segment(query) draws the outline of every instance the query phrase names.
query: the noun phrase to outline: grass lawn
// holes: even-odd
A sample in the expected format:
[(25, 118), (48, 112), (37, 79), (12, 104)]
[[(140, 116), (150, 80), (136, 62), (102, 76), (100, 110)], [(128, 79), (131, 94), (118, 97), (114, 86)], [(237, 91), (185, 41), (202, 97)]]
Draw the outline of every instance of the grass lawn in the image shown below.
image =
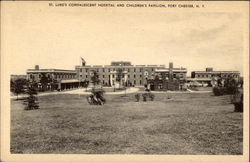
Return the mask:
[[(155, 94), (155, 101), (141, 102), (135, 102), (134, 94), (129, 94), (127, 98), (119, 95), (105, 95), (107, 102), (104, 106), (94, 106), (88, 104), (84, 95), (61, 94), (57, 95), (43, 96), (39, 96), (40, 110), (24, 111), (22, 101), (11, 100), (11, 153), (67, 153), (90, 154), (218, 154), (222, 155), (231, 154), (242, 154), (243, 128), (243, 117), (242, 113), (233, 113), (234, 107), (230, 102), (229, 96), (222, 96), (216, 97), (209, 93), (195, 94), (180, 93), (176, 94)], [(171, 99), (166, 98), (171, 97)]]

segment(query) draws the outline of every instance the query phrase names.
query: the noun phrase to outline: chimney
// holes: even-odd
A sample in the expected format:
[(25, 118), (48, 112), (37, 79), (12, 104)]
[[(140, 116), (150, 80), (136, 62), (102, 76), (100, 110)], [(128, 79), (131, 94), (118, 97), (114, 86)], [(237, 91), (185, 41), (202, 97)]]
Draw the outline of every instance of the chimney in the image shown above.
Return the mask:
[(173, 63), (171, 61), (169, 64), (169, 80), (173, 80)]
[(209, 67), (207, 69), (206, 67), (206, 72), (212, 72), (213, 70), (213, 68)]
[(35, 70), (39, 70), (39, 65), (35, 65)]

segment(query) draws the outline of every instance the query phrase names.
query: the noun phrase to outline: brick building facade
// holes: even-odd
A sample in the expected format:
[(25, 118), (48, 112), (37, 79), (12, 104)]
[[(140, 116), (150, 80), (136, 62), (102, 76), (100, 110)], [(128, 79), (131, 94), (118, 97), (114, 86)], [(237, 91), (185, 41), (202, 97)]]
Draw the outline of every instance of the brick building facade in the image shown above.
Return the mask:
[[(55, 83), (55, 87), (52, 88), (54, 89), (63, 90), (65, 89), (74, 88), (79, 86), (79, 80), (76, 79), (76, 72), (75, 70), (71, 70), (53, 69), (39, 69), (39, 66), (37, 65), (36, 64), (35, 69), (29, 69), (26, 71), (27, 75), (27, 80), (37, 82), (38, 84), (38, 88), (46, 88), (44, 89), (50, 90), (52, 87), (52, 83)], [(41, 81), (42, 77), (45, 77), (51, 82), (47, 84), (46, 87), (41, 87)]]
[(133, 65), (129, 62), (117, 61), (119, 62), (113, 62), (112, 61), (110, 65), (100, 65), (88, 66), (84, 64), (84, 66), (75, 66), (77, 79), (81, 80), (82, 81), (84, 80), (91, 81), (91, 75), (92, 77), (94, 71), (96, 71), (97, 72), (99, 76), (100, 82), (103, 86), (114, 86), (119, 83), (117, 82), (118, 78), (121, 78), (121, 84), (123, 85), (136, 86), (142, 86), (146, 84), (147, 84), (147, 79), (155, 73), (156, 69), (164, 69), (166, 65)]

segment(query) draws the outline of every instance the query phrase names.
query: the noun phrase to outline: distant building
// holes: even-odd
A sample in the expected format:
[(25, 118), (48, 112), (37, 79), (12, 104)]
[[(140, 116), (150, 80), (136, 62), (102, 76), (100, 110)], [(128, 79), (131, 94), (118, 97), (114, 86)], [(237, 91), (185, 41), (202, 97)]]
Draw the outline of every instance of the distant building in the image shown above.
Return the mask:
[(206, 68), (206, 70), (204, 71), (192, 71), (191, 74), (191, 78), (187, 79), (188, 82), (199, 82), (197, 83), (204, 85), (202, 84), (207, 84), (211, 86), (211, 85), (215, 85), (217, 80), (220, 78), (223, 79), (223, 78), (232, 77), (237, 80), (239, 80), (240, 76), (240, 72), (238, 71), (214, 71), (213, 68)]
[(41, 81), (42, 77), (46, 77), (47, 79), (51, 81), (51, 83), (48, 83), (46, 89), (51, 89), (52, 87), (52, 85), (50, 84), (54, 83), (55, 85), (56, 86), (52, 89), (57, 89), (62, 90), (77, 87), (79, 86), (79, 80), (76, 79), (76, 72), (75, 70), (71, 70), (53, 69), (39, 69), (39, 66), (37, 65), (36, 64), (35, 69), (28, 69), (27, 72), (27, 79), (30, 81), (34, 81), (38, 83), (39, 88), (41, 88)]

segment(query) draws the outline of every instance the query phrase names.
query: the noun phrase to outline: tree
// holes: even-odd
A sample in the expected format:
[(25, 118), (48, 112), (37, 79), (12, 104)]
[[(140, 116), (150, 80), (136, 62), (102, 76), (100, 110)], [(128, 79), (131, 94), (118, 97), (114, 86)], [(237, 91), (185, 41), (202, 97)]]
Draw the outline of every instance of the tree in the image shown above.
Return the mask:
[(95, 71), (93, 71), (93, 77), (92, 75), (91, 80), (94, 85), (94, 87), (100, 83), (99, 76), (97, 72)]
[(238, 91), (238, 82), (232, 77), (228, 77), (223, 79), (218, 79), (218, 83), (217, 86), (213, 87), (213, 92), (216, 96), (225, 95), (232, 94), (230, 95), (238, 93), (239, 89)]
[(22, 78), (18, 78), (20, 79), (12, 80), (11, 81), (11, 92), (13, 92), (17, 97), (17, 101), (18, 99), (18, 95), (25, 92), (25, 87), (27, 83), (27, 80)]
[(238, 83), (233, 77), (229, 77), (225, 79), (224, 86), (226, 90), (226, 94), (236, 94), (238, 91)]
[(38, 100), (36, 96), (35, 96), (37, 93), (37, 89), (33, 86), (31, 85), (33, 84), (29, 84), (29, 85), (26, 92), (29, 96), (25, 99), (24, 104), (26, 105), (25, 110), (29, 110), (38, 109), (39, 107), (39, 103), (36, 101)]

